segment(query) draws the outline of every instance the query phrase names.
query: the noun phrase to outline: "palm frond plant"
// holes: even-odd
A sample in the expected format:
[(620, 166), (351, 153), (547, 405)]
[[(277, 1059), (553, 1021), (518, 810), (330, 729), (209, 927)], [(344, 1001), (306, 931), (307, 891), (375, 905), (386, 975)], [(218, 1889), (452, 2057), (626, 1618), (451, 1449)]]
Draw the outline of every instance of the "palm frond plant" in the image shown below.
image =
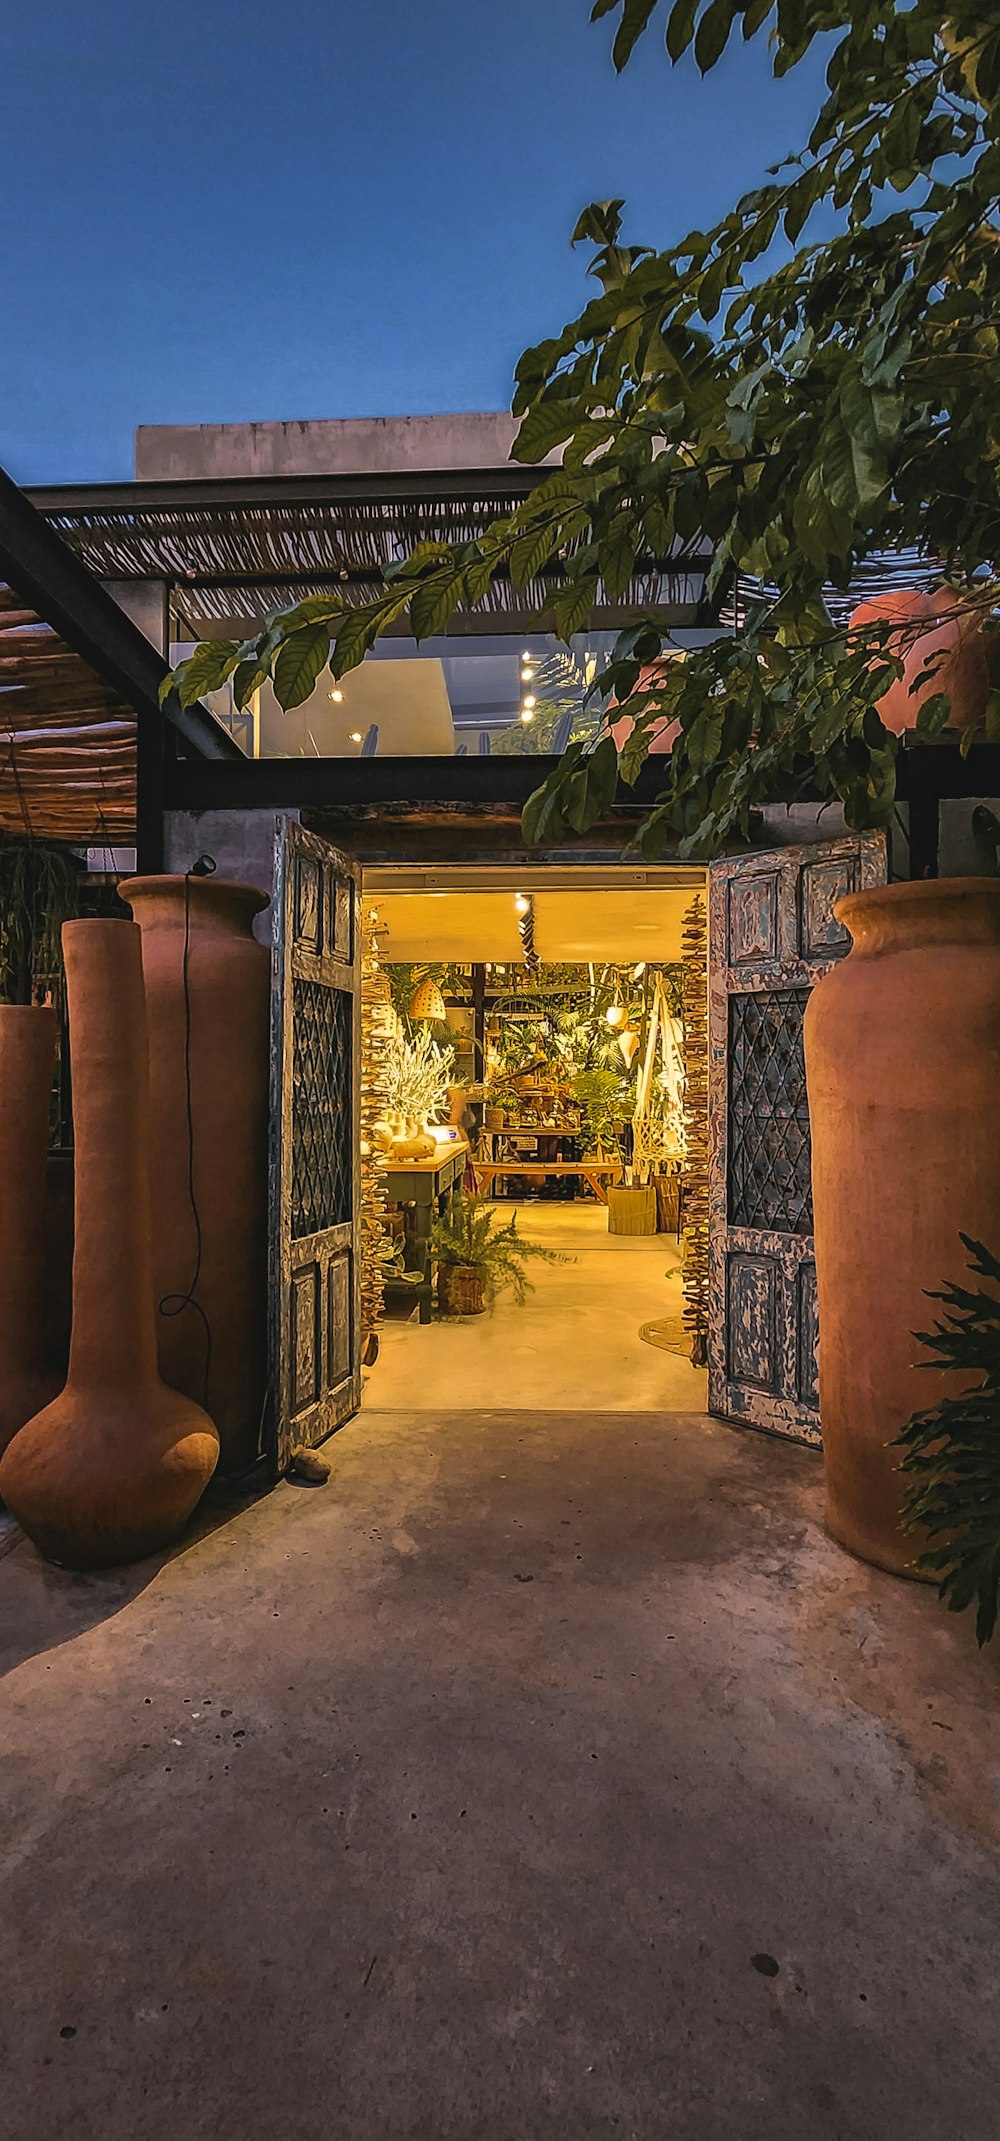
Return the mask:
[[(509, 1288), (520, 1305), (533, 1288), (524, 1267), (530, 1258), (553, 1264), (572, 1260), (561, 1253), (525, 1238), (517, 1230), (516, 1211), (507, 1224), (499, 1224), (499, 1216), (487, 1198), (459, 1193), (449, 1210), (432, 1227), (431, 1241), (438, 1268), (439, 1298), (443, 1308), (463, 1313), (480, 1313), (486, 1305), (492, 1307), (500, 1293)], [(454, 1282), (459, 1274), (467, 1274), (466, 1284)]]
[(978, 1242), (962, 1234), (971, 1272), (999, 1290), (995, 1293), (952, 1285), (927, 1297), (944, 1303), (944, 1312), (931, 1331), (914, 1334), (937, 1357), (923, 1364), (944, 1371), (960, 1371), (970, 1379), (968, 1388), (911, 1417), (896, 1441), (904, 1452), (899, 1466), (907, 1481), (902, 1512), (903, 1527), (922, 1534), (924, 1541), (912, 1564), (915, 1573), (932, 1579), (949, 1610), (957, 1613), (976, 1603), (976, 1639), (981, 1647), (994, 1636), (1000, 1605), (1000, 1261)]

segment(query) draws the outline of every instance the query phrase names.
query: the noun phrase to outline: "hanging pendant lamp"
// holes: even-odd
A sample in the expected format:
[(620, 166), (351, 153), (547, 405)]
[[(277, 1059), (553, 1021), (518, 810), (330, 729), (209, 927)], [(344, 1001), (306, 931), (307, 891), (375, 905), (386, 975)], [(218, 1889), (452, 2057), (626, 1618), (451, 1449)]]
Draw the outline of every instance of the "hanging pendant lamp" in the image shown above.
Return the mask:
[(416, 987), (410, 1002), (409, 1011), (412, 1019), (438, 1023), (444, 1023), (446, 1016), (446, 1008), (443, 996), (439, 986), (433, 979), (427, 978)]
[(634, 1029), (628, 1028), (615, 1036), (627, 1068), (631, 1069), (639, 1043), (639, 1037)]

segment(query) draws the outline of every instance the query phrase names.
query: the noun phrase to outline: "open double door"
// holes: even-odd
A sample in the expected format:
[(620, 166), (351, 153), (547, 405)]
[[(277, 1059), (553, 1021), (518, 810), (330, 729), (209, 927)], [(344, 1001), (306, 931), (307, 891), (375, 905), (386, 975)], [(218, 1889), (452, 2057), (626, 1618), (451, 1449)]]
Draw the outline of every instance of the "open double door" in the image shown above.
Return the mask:
[[(811, 987), (848, 948), (849, 938), (833, 911), (842, 894), (886, 881), (885, 843), (881, 835), (840, 839), (724, 860), (709, 872), (710, 1228), (709, 1410), (805, 1441), (819, 1441), (815, 1265), (812, 1236), (811, 1156), (802, 1035), (805, 1004)], [(356, 864), (291, 819), (279, 819), (276, 840), (273, 955), (270, 1264), (269, 1296), (271, 1389), (268, 1451), (275, 1470), (285, 1471), (295, 1446), (315, 1447), (360, 1405), (360, 872)]]

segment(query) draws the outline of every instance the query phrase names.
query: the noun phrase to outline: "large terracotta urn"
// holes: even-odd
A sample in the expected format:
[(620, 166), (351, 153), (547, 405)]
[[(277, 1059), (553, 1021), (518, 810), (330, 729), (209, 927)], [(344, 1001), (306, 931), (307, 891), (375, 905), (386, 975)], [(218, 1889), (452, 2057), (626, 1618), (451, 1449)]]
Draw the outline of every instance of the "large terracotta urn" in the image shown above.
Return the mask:
[[(681, 730), (681, 721), (664, 716), (656, 718), (646, 731), (648, 756), (669, 755)], [(635, 729), (635, 718), (628, 713), (626, 701), (616, 717), (608, 720), (608, 730), (620, 754)], [(642, 668), (635, 689), (637, 695), (654, 688), (666, 675), (668, 664), (660, 660)]]
[(805, 1048), (811, 1127), (819, 1328), (820, 1407), (826, 1470), (828, 1529), (856, 1554), (889, 1570), (906, 1573), (919, 1544), (900, 1529), (901, 1480), (893, 1440), (912, 1413), (963, 1387), (960, 1378), (917, 1363), (931, 1359), (912, 1334), (930, 1327), (937, 1309), (926, 1293), (967, 1278), (962, 1232), (1000, 1250), (1000, 880), (956, 879), (902, 883), (846, 896), (835, 910), (854, 938), (850, 953), (812, 991), (805, 1015)]
[(80, 920), (62, 928), (69, 1013), (76, 1165), (72, 1335), (65, 1390), (16, 1433), (0, 1462), (0, 1495), (47, 1558), (76, 1570), (118, 1565), (154, 1552), (175, 1538), (194, 1508), (218, 1461), (218, 1437), (202, 1408), (163, 1383), (157, 1372), (150, 1191), (147, 1045), (139, 931), (124, 921)]
[(46, 1180), (48, 1133), (57, 1030), (56, 1012), (51, 1008), (0, 1004), (0, 1452), (18, 1430), (56, 1394), (62, 1379), (48, 1364), (46, 1339)]
[(895, 629), (888, 634), (887, 649), (902, 661), (903, 671), (876, 703), (883, 726), (898, 735), (915, 726), (922, 703), (938, 693), (949, 694), (948, 727), (958, 730), (980, 724), (991, 687), (992, 636), (984, 632), (982, 610), (967, 603), (958, 592), (947, 588), (934, 590), (900, 590), (877, 595), (855, 608), (848, 623), (851, 631), (877, 624), (891, 624)]
[(163, 876), (131, 879), (118, 888), (141, 932), (149, 1036), (155, 1289), (160, 1371), (166, 1381), (207, 1407), (219, 1431), (223, 1472), (242, 1471), (258, 1458), (267, 1372), (266, 1319), (270, 954), (253, 936), (253, 920), (268, 904), (268, 894), (250, 885), (203, 877)]

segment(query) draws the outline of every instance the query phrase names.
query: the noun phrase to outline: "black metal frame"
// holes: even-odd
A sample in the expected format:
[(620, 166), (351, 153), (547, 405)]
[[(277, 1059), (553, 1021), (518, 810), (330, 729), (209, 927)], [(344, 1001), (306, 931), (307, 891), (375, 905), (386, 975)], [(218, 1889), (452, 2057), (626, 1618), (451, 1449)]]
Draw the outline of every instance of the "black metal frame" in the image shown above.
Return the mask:
[(137, 726), (136, 859), (141, 870), (162, 868), (165, 769), (180, 737), (203, 761), (230, 762), (243, 756), (235, 742), (204, 705), (183, 708), (173, 692), (160, 704), (159, 691), (169, 667), (115, 601), (49, 525), (6, 472), (0, 469), (0, 574), (81, 659), (134, 710)]
[[(537, 786), (552, 772), (559, 760), (552, 756), (490, 757), (328, 759), (240, 759), (236, 764), (177, 758), (164, 767), (164, 805), (174, 810), (257, 809), (261, 808), (416, 813), (437, 807), (449, 812), (519, 811)], [(937, 875), (941, 802), (1000, 795), (1000, 746), (978, 744), (964, 759), (955, 741), (927, 745), (905, 740), (897, 762), (897, 799), (909, 809), (910, 877)], [(612, 813), (623, 821), (640, 816), (654, 802), (662, 772), (655, 761), (647, 760), (634, 787), (619, 786)], [(820, 801), (816, 790), (803, 792), (802, 802)]]

